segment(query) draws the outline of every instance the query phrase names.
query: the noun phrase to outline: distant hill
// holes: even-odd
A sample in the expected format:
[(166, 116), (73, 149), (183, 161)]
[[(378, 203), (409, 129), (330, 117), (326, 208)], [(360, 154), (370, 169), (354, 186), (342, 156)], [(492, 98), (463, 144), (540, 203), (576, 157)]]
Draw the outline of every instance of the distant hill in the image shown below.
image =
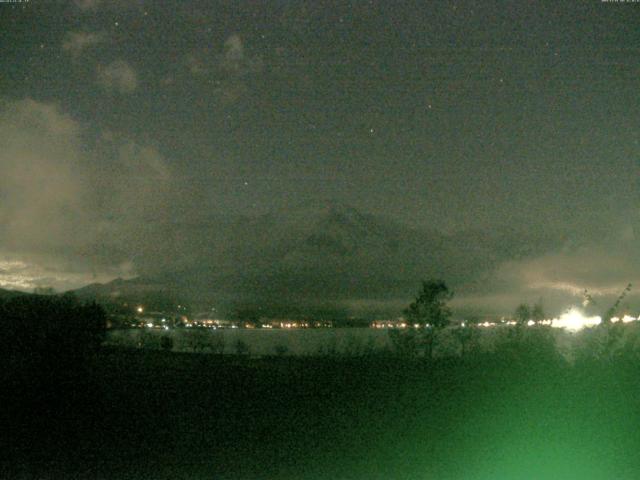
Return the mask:
[(139, 305), (147, 305), (159, 310), (172, 310), (179, 303), (178, 292), (170, 287), (160, 282), (138, 278), (126, 280), (119, 278), (105, 284), (94, 283), (73, 291), (78, 298), (83, 301), (96, 301), (108, 307), (124, 307), (133, 308)]
[(26, 293), (14, 290), (12, 290), (0, 289), (0, 300), (3, 300), (11, 298), (18, 296), (26, 295)]

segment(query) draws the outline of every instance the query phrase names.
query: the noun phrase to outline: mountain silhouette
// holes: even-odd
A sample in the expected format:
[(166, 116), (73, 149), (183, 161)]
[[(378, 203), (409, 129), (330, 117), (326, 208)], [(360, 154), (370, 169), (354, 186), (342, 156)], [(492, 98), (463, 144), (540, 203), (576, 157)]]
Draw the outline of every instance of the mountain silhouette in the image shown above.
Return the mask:
[[(157, 237), (153, 251), (145, 253), (140, 276), (130, 280), (119, 279), (104, 285), (95, 284), (76, 291), (81, 297), (118, 301), (186, 302), (194, 304), (283, 306), (290, 305), (304, 306), (338, 304), (351, 300), (363, 302), (408, 299), (423, 278), (440, 277), (455, 287), (482, 277), (503, 260), (541, 252), (557, 245), (543, 234), (534, 242), (522, 242), (524, 233), (516, 229), (502, 232), (465, 231), (444, 235), (435, 229), (415, 228), (335, 202), (319, 205), (306, 205), (286, 211), (257, 216), (217, 216), (188, 224), (175, 223), (151, 226), (145, 234)], [(529, 246), (526, 252), (517, 249), (524, 243)]]

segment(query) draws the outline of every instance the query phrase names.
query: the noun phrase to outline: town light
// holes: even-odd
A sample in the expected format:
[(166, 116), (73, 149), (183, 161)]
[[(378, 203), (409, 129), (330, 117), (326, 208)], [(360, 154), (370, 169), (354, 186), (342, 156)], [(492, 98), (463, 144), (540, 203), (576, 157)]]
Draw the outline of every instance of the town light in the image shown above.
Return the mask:
[(580, 311), (575, 308), (557, 318), (552, 320), (552, 326), (558, 328), (564, 328), (573, 331), (577, 331), (583, 328), (595, 326), (600, 324), (602, 320), (600, 316), (586, 317)]

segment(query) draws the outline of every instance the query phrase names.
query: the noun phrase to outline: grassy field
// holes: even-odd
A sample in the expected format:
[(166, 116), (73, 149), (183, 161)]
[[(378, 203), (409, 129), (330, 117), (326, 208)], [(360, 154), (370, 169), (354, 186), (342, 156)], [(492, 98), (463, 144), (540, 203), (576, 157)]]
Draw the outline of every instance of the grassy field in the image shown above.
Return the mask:
[(640, 364), (628, 358), (570, 366), (560, 359), (497, 353), (430, 362), (375, 356), (353, 359), (309, 358), (250, 358), (140, 350), (104, 349), (87, 365), (63, 374), (36, 373), (32, 379), (6, 376), (3, 421), (8, 437), (3, 447), (2, 478), (155, 479), (465, 479), (491, 480), (546, 479), (637, 479), (640, 465)]

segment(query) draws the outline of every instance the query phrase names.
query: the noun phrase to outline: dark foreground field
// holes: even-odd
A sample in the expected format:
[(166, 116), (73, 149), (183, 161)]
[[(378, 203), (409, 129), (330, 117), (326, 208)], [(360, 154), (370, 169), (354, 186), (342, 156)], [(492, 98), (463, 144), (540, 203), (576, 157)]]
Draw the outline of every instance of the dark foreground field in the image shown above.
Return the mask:
[(386, 358), (332, 359), (275, 358), (258, 360), (154, 351), (102, 350), (88, 365), (66, 370), (41, 368), (27, 379), (13, 371), (3, 375), (2, 478), (33, 479), (457, 479), (507, 480), (528, 479), (637, 479), (640, 471), (640, 364), (630, 359), (570, 366), (555, 358), (525, 359), (516, 355), (493, 355), (429, 363)]

